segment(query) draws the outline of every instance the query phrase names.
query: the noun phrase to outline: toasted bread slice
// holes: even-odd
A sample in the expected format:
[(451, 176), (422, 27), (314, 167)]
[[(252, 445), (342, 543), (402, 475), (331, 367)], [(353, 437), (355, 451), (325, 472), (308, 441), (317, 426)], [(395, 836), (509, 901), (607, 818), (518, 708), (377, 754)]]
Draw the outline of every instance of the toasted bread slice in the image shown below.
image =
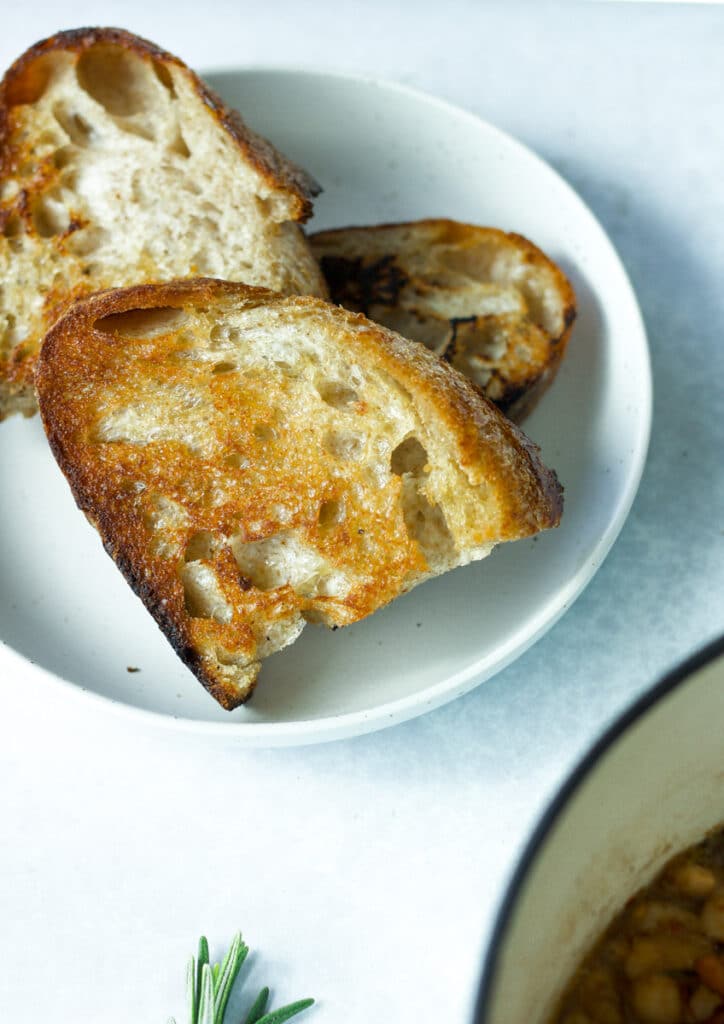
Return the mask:
[(332, 300), (426, 345), (469, 377), (509, 417), (520, 422), (552, 381), (563, 356), (576, 312), (575, 295), (564, 273), (525, 237), (493, 229), (439, 219), (371, 227), (357, 227), (321, 232), (311, 236), (312, 245), (327, 281)]
[(11, 411), (33, 412), (32, 370), (44, 333), (70, 298), (105, 288), (210, 273), (290, 293), (325, 294), (325, 286), (299, 225), (312, 212), (310, 199), (319, 186), (254, 133), (178, 58), (135, 36), (117, 29), (86, 29), (59, 34), (29, 49), (7, 72), (0, 87), (0, 420)]
[(307, 620), (338, 627), (363, 618), (428, 577), (485, 556), (495, 543), (527, 536), (558, 524), (562, 506), (559, 482), (539, 461), (537, 449), (462, 376), (424, 349), (361, 317), (314, 298), (288, 297), (238, 284), (202, 279), (102, 293), (74, 304), (49, 332), (39, 358), (36, 379), (41, 415), (52, 448), (81, 508), (97, 528), (108, 551), (185, 662), (224, 707), (232, 708), (250, 696), (262, 659), (295, 640)]

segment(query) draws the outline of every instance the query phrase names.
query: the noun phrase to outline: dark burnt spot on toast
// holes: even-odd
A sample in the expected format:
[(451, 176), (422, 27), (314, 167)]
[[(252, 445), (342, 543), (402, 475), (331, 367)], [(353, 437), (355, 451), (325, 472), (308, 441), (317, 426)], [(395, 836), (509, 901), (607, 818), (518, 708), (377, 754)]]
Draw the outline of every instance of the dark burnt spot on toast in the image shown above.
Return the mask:
[(371, 308), (377, 305), (392, 307), (397, 305), (402, 290), (407, 283), (407, 277), (396, 261), (394, 255), (388, 254), (369, 263), (362, 258), (349, 258), (337, 256), (323, 256), (320, 261), (321, 268), (329, 287), (332, 300), (348, 309), (368, 315)]
[(454, 317), (449, 319), (450, 329), (450, 336), (443, 355), (447, 362), (452, 362), (456, 353), (458, 330), (461, 324), (475, 324), (478, 318), (474, 315), (467, 317)]

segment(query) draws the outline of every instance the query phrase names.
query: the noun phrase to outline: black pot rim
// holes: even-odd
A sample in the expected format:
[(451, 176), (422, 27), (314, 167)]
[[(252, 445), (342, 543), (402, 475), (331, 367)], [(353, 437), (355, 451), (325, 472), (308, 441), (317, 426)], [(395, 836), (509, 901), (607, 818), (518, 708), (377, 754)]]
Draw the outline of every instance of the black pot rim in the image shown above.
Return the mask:
[(588, 777), (601, 759), (631, 726), (640, 719), (656, 704), (669, 695), (698, 671), (724, 655), (724, 635), (721, 635), (675, 667), (644, 693), (609, 725), (569, 774), (539, 819), (518, 861), (498, 910), (488, 943), (474, 1014), (474, 1024), (486, 1024), (486, 1016), (489, 1011), (502, 944), (524, 884), (537, 855), (574, 794)]

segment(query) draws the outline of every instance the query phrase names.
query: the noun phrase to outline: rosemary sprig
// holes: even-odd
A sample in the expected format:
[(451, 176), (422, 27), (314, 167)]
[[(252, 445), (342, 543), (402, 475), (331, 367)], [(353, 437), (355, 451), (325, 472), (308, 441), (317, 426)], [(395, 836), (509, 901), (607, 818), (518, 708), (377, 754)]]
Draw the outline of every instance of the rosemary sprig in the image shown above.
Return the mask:
[[(248, 948), (242, 939), (241, 933), (237, 933), (221, 963), (211, 964), (207, 939), (201, 936), (196, 960), (192, 957), (187, 965), (186, 978), (186, 988), (189, 1024), (225, 1024), (225, 1011), (235, 980), (249, 952)], [(261, 991), (250, 1008), (243, 1024), (283, 1024), (314, 1003), (314, 999), (303, 999), (267, 1013), (269, 990), (266, 986)], [(176, 1024), (172, 1017), (168, 1024)]]

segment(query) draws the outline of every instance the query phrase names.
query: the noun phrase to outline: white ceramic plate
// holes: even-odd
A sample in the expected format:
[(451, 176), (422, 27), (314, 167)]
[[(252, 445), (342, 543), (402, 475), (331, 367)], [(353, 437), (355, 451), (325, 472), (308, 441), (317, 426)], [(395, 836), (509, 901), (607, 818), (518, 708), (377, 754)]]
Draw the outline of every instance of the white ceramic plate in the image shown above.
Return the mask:
[(12, 419), (0, 427), (0, 678), (17, 679), (17, 685), (62, 685), (116, 709), (194, 731), (230, 736), (250, 745), (312, 742), (370, 731), (417, 715), (459, 696), (509, 663), (553, 624), (593, 576), (621, 528), (636, 491), (646, 455), (651, 417), (651, 382), (646, 338), (637, 304), (622, 265), (601, 227), (570, 187), (538, 157), (492, 126), (443, 102), (398, 85), (333, 75), (286, 71), (237, 71), (208, 75), (210, 81), (249, 122), (318, 178), (325, 190), (317, 202), (313, 228), (443, 216), (520, 231), (542, 247), (568, 271), (579, 297), (579, 316), (564, 365), (554, 385), (525, 426), (566, 486), (566, 505), (561, 528), (535, 539), (501, 547), (488, 559), (423, 585), (369, 620), (335, 633), (309, 626), (293, 647), (266, 662), (252, 703), (230, 714), (222, 711), (183, 666), (105, 554), (96, 535), (75, 508), (70, 492), (48, 450), (39, 420)]

